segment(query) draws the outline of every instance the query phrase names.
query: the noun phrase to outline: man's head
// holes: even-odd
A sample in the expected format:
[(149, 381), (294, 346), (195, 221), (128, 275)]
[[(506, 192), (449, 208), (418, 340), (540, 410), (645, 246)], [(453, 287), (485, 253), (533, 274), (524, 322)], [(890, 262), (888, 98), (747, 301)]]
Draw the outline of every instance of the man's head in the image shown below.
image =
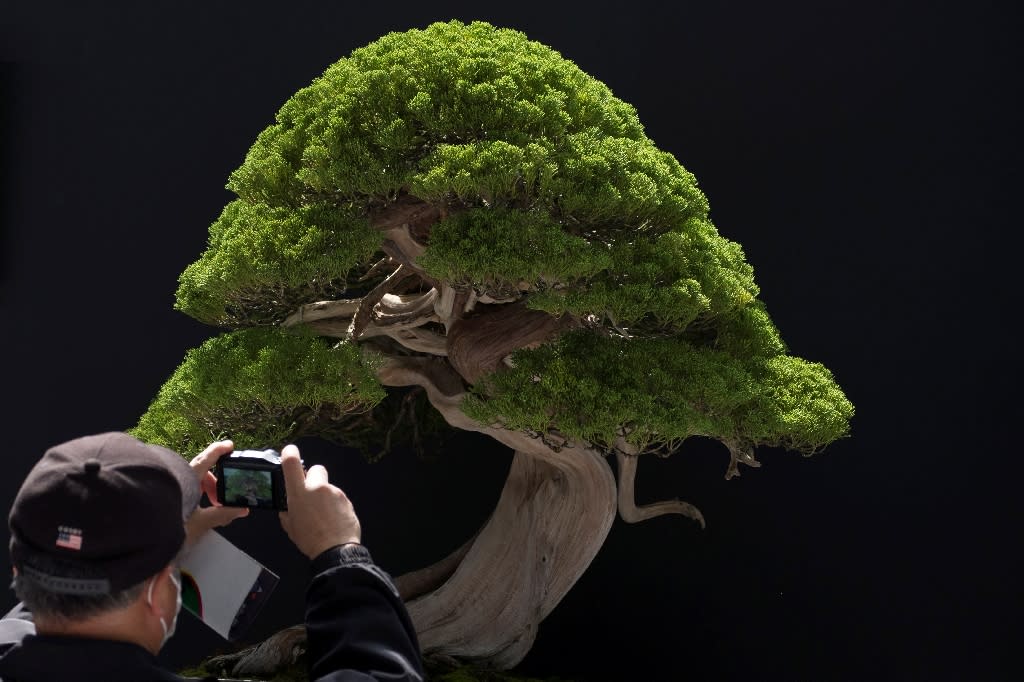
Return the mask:
[(199, 478), (179, 454), (163, 447), (146, 444), (124, 433), (112, 432), (79, 438), (50, 448), (30, 472), (14, 501), (9, 517), (11, 561), (17, 572), (14, 590), (38, 619), (66, 622), (81, 621), (146, 600), (152, 605), (154, 580), (161, 586), (174, 583), (169, 567), (185, 543), (185, 522), (197, 506), (201, 494)]

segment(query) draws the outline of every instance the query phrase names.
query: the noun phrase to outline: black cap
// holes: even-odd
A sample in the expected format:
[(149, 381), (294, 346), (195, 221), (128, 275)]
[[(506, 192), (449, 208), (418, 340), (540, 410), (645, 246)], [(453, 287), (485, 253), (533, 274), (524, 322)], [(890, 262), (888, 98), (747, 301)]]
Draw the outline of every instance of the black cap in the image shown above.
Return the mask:
[[(75, 439), (50, 448), (30, 472), (16, 496), (9, 517), (11, 559), (20, 576), (54, 592), (83, 595), (116, 592), (139, 583), (168, 564), (182, 548), (185, 537), (185, 521), (197, 507), (201, 494), (199, 479), (181, 455), (169, 449), (144, 443), (125, 433), (111, 432)], [(54, 575), (53, 565), (70, 565), (78, 575)], [(43, 562), (49, 569), (44, 571), (32, 564), (35, 556), (56, 560)], [(81, 572), (97, 576), (93, 579), (81, 579)]]

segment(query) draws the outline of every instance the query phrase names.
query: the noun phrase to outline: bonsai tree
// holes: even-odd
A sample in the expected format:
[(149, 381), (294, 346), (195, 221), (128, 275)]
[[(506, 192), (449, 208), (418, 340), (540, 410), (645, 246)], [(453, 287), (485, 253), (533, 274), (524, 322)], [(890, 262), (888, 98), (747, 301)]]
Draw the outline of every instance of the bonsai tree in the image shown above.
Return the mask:
[(631, 523), (668, 513), (705, 523), (697, 508), (675, 499), (639, 507), (634, 500), (634, 481), (641, 456), (670, 454), (693, 435), (718, 440), (729, 457), (726, 478), (739, 474), (739, 465), (757, 466), (755, 446), (779, 446), (808, 455), (847, 434), (853, 409), (825, 366), (791, 356), (766, 311), (741, 247), (718, 234), (694, 177), (648, 139), (634, 109), (558, 53), (515, 32), (480, 23), (450, 22), (388, 35), (340, 60), (286, 102), (227, 183), (236, 196), (210, 227), (207, 249), (180, 277), (176, 308), (225, 331), (190, 352), (141, 418), (135, 435), (189, 453), (226, 434), (240, 447), (269, 447), (313, 434), (378, 455), (400, 440), (425, 447), (428, 430), (460, 429), (487, 434), (514, 452), (508, 478), (490, 520), (465, 544), (440, 562), (397, 579), (425, 652), (509, 668), (526, 656), (541, 622), (580, 577), (601, 547), (616, 515)]

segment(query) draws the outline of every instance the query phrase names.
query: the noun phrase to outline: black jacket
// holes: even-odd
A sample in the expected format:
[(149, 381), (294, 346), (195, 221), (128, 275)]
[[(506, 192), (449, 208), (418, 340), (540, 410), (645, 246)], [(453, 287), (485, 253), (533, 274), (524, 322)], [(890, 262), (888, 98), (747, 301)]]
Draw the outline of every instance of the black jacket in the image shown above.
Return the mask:
[[(420, 682), (424, 676), (416, 635), (404, 606), (390, 578), (373, 563), (366, 548), (351, 545), (326, 551), (313, 561), (313, 578), (307, 592), (306, 619), (310, 679), (318, 682), (405, 681)], [(155, 657), (142, 647), (131, 643), (34, 634), (30, 614), (19, 605), (0, 621), (0, 682), (101, 680), (105, 681), (181, 680), (186, 679), (160, 668)]]

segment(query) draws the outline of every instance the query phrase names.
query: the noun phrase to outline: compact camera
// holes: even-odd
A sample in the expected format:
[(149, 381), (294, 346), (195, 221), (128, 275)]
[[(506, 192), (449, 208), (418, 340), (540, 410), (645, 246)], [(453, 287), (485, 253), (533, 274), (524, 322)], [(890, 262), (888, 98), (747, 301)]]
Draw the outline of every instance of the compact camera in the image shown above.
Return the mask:
[(279, 452), (272, 449), (265, 450), (248, 450), (236, 451), (218, 461), (215, 468), (218, 500), (225, 506), (287, 510), (287, 502), (286, 491)]

